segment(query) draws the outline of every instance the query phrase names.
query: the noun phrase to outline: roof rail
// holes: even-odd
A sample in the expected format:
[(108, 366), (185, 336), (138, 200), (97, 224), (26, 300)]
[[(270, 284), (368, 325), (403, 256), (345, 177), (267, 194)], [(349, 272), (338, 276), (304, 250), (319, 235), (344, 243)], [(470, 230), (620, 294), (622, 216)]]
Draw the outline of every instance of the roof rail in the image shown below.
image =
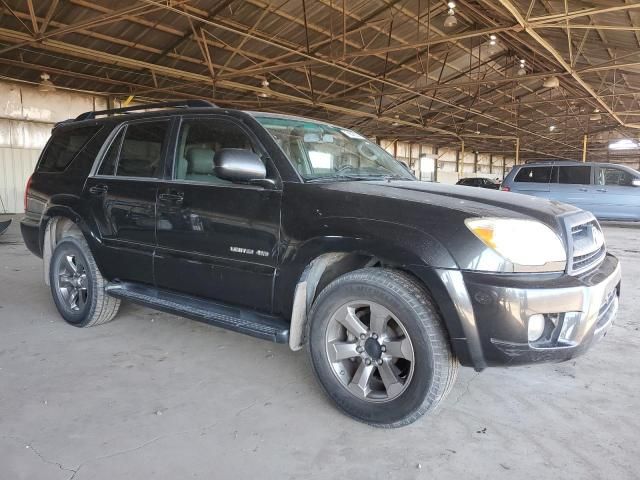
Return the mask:
[(166, 108), (183, 108), (196, 107), (205, 108), (218, 107), (214, 104), (206, 100), (199, 99), (195, 100), (172, 101), (157, 103), (144, 104), (133, 106), (120, 108), (86, 112), (81, 114), (75, 118), (76, 121), (93, 119), (101, 115), (110, 115), (142, 110)]

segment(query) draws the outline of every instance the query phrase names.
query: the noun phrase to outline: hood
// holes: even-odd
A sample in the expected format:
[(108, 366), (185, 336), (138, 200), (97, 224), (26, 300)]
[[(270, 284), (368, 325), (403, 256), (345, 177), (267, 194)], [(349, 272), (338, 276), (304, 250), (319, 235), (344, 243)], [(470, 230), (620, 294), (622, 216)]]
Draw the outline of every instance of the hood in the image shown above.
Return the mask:
[(576, 207), (570, 205), (537, 197), (508, 192), (480, 188), (415, 181), (392, 181), (371, 181), (337, 182), (324, 185), (329, 189), (361, 195), (368, 195), (384, 198), (400, 200), (453, 210), (474, 216), (523, 218), (534, 218), (553, 227), (558, 227), (557, 217), (581, 211)]

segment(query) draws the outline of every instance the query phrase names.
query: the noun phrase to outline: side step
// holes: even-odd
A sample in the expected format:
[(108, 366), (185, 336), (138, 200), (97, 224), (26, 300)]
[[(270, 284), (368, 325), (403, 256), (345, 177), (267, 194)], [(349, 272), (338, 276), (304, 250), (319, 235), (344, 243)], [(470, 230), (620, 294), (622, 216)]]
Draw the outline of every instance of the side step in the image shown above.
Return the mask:
[(114, 297), (139, 303), (154, 309), (184, 317), (259, 338), (279, 343), (288, 343), (289, 333), (289, 324), (280, 318), (211, 301), (192, 296), (159, 289), (145, 285), (126, 282), (110, 282), (106, 288), (106, 292)]

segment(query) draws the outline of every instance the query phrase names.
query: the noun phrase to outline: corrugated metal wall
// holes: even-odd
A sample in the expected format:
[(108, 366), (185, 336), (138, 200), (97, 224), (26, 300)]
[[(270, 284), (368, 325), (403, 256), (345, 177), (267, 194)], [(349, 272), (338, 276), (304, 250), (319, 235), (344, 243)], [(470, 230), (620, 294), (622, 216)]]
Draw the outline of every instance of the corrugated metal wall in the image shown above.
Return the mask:
[(23, 199), (26, 182), (33, 170), (41, 151), (48, 139), (55, 122), (74, 117), (83, 112), (106, 108), (107, 103), (106, 98), (63, 91), (57, 91), (46, 93), (40, 92), (37, 87), (0, 81), (0, 199), (0, 213), (23, 213)]
[(0, 204), (0, 213), (6, 212), (15, 213), (23, 212), (23, 200), (26, 181), (31, 174), (38, 159), (41, 149), (14, 148), (0, 147), (0, 198), (2, 201)]

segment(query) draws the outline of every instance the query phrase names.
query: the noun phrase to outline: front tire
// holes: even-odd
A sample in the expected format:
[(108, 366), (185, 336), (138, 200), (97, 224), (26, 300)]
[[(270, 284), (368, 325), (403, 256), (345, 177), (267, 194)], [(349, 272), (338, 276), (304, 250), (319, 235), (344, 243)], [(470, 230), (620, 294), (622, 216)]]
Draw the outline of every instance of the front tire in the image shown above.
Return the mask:
[(62, 316), (69, 324), (78, 327), (88, 327), (106, 323), (114, 318), (120, 306), (120, 300), (110, 296), (105, 291), (106, 281), (102, 276), (84, 238), (65, 237), (56, 246), (51, 258), (49, 273), (50, 285), (55, 305)]
[(308, 351), (315, 374), (328, 395), (344, 413), (358, 420), (377, 427), (393, 428), (408, 425), (435, 408), (451, 389), (457, 375), (458, 363), (450, 348), (448, 338), (435, 304), (421, 286), (409, 275), (398, 271), (376, 268), (368, 268), (345, 274), (331, 283), (320, 293), (311, 310), (308, 334)]

